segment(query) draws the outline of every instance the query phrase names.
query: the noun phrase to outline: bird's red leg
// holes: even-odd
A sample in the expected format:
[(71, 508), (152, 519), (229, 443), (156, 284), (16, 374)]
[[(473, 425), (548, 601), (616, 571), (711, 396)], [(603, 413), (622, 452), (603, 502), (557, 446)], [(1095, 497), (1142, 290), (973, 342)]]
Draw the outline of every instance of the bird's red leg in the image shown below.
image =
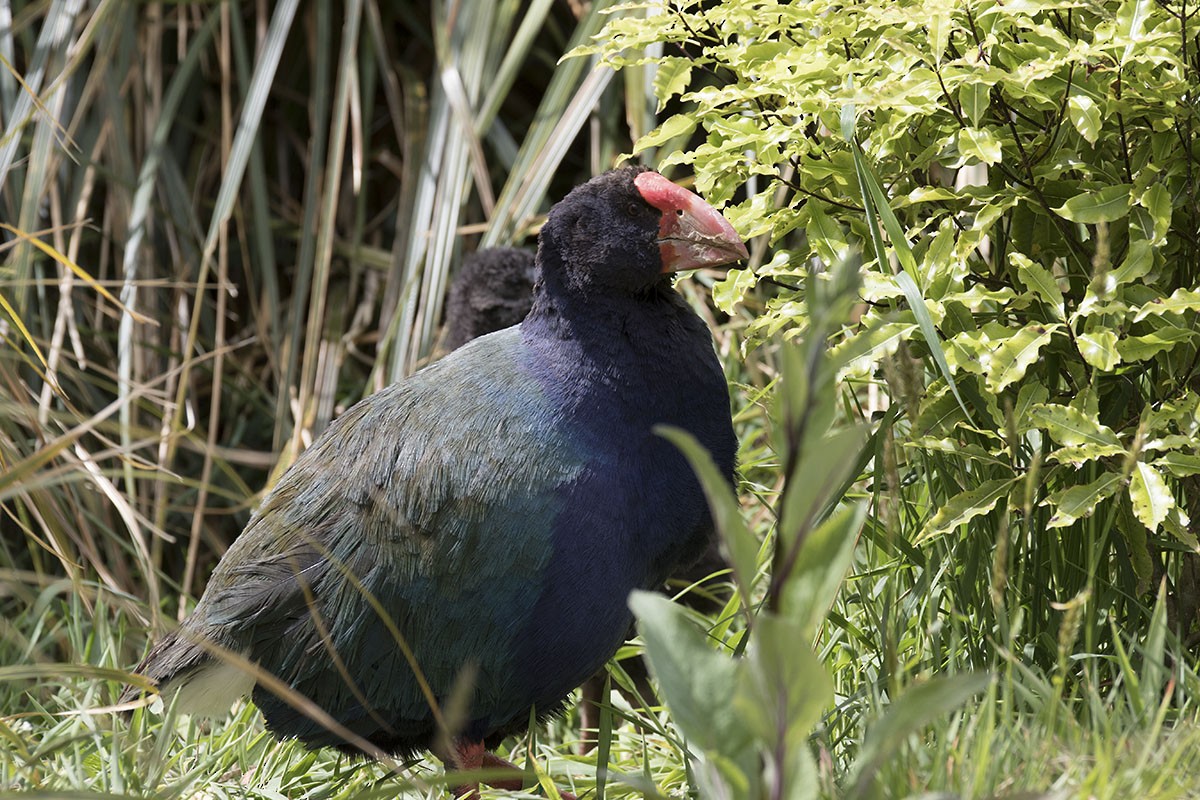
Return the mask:
[[(492, 779), (486, 782), (494, 788), (510, 791), (518, 791), (524, 788), (524, 770), (486, 750), (483, 743), (458, 740), (454, 744), (453, 766), (464, 771), (485, 769), (504, 770), (513, 772), (513, 778)], [(469, 800), (478, 800), (478, 783), (462, 785), (454, 788), (454, 797)], [(563, 800), (576, 800), (575, 796), (566, 792), (559, 792)]]

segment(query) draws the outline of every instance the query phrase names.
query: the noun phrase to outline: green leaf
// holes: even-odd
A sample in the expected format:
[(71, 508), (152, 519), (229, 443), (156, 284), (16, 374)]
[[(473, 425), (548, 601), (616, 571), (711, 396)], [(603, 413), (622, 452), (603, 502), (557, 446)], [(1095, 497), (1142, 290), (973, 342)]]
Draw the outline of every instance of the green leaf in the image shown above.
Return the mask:
[(974, 488), (962, 492), (947, 500), (934, 516), (925, 526), (914, 544), (920, 544), (970, 521), (974, 518), (991, 512), (999, 501), (1009, 493), (1019, 478), (1004, 478), (984, 481)]
[(1102, 118), (1100, 108), (1091, 98), (1085, 95), (1072, 95), (1068, 101), (1068, 115), (1073, 125), (1089, 144), (1095, 144), (1098, 140), (1102, 123)]
[(1077, 467), (1094, 460), (1107, 457), (1121, 456), (1126, 453), (1125, 448), (1119, 445), (1088, 444), (1086, 445), (1066, 446), (1053, 451), (1046, 457), (1048, 462), (1070, 464)]
[(1028, 368), (1038, 357), (1040, 351), (1050, 340), (1053, 334), (1062, 326), (1058, 324), (1048, 325), (1034, 324), (1022, 328), (1009, 337), (1000, 341), (999, 345), (992, 350), (984, 366), (985, 381), (989, 391), (998, 394), (1009, 385), (1023, 378)]
[(1150, 532), (1155, 532), (1175, 505), (1175, 498), (1165, 483), (1160, 473), (1151, 465), (1138, 461), (1130, 478), (1129, 493), (1135, 516)]
[(721, 311), (727, 314), (732, 315), (736, 306), (743, 301), (746, 294), (757, 285), (758, 277), (752, 269), (730, 269), (724, 279), (714, 282), (712, 294), (714, 303)]
[(896, 281), (902, 290), (917, 321), (930, 353), (940, 373), (970, 421), (971, 415), (947, 362), (943, 346), (915, 279), (918, 271), (909, 243), (876, 178), (866, 163), (860, 147), (854, 139), (854, 111), (852, 106), (845, 106), (842, 115), (842, 132), (851, 145), (851, 151), (867, 218), (869, 232), (882, 270), (886, 256), (877, 221), (882, 221), (902, 268), (896, 275)]
[(1076, 447), (1093, 445), (1122, 447), (1119, 438), (1112, 430), (1095, 419), (1072, 407), (1053, 404), (1039, 404), (1030, 408), (1030, 416), (1056, 441), (1064, 445)]
[(1173, 326), (1166, 326), (1151, 333), (1140, 336), (1126, 337), (1117, 342), (1117, 351), (1122, 361), (1129, 362), (1145, 360), (1170, 349), (1181, 343), (1190, 342), (1196, 338), (1197, 332), (1192, 330)]
[(1009, 261), (1016, 267), (1018, 279), (1032, 292), (1048, 305), (1056, 318), (1065, 322), (1065, 309), (1063, 295), (1054, 277), (1048, 269), (1039, 263), (1016, 251), (1012, 251), (1009, 255)]
[(1134, 318), (1134, 322), (1138, 322), (1151, 315), (1176, 314), (1181, 314), (1188, 312), (1200, 311), (1200, 289), (1189, 289), (1181, 287), (1177, 289), (1167, 298), (1159, 297), (1146, 303), (1139, 309)]
[(970, 121), (972, 126), (977, 128), (988, 108), (990, 101), (990, 94), (991, 88), (988, 84), (981, 82), (965, 83), (959, 87), (958, 98), (963, 112)]
[(729, 713), (738, 684), (738, 661), (715, 651), (707, 644), (705, 634), (688, 619), (685, 611), (660, 594), (637, 590), (630, 595), (629, 605), (638, 621), (638, 629), (645, 642), (647, 658), (673, 719), (688, 740), (705, 751), (734, 755), (748, 746), (751, 737), (742, 725), (740, 717)]
[(1077, 520), (1091, 515), (1098, 504), (1112, 495), (1121, 485), (1121, 475), (1109, 472), (1097, 480), (1085, 485), (1071, 487), (1053, 494), (1044, 499), (1040, 505), (1048, 506), (1054, 510), (1046, 528), (1057, 528), (1069, 526)]
[(1117, 332), (1107, 329), (1099, 328), (1093, 331), (1079, 335), (1077, 339), (1077, 346), (1080, 353), (1086, 362), (1097, 369), (1104, 372), (1111, 372), (1122, 359), (1117, 348), (1118, 340)]
[(1052, 210), (1069, 221), (1085, 224), (1095, 224), (1101, 222), (1109, 222), (1122, 218), (1128, 213), (1130, 205), (1130, 186), (1126, 184), (1105, 187), (1096, 192), (1087, 192), (1071, 198), (1063, 205)]
[(745, 603), (749, 607), (755, 577), (757, 573), (759, 542), (748, 529), (741, 515), (738, 500), (727, 478), (721, 474), (710, 453), (686, 430), (669, 426), (656, 426), (654, 430), (681, 450), (699, 479), (705, 493), (719, 535), (729, 556), (734, 572), (734, 578)]
[(1176, 477), (1186, 477), (1200, 474), (1200, 455), (1171, 451), (1163, 455), (1154, 462), (1155, 466), (1160, 466)]
[(1156, 181), (1149, 186), (1138, 199), (1138, 203), (1149, 211), (1154, 224), (1153, 237), (1150, 243), (1155, 246), (1163, 245), (1166, 241), (1166, 236), (1171, 224), (1173, 209), (1170, 192), (1162, 183)]
[(695, 129), (697, 121), (694, 116), (687, 114), (676, 114), (665, 121), (657, 128), (639, 139), (634, 146), (633, 154), (637, 154), (651, 147), (657, 147), (676, 137), (690, 133)]
[(852, 790), (847, 796), (851, 798), (874, 796), (870, 790), (876, 771), (907, 741), (933, 720), (956, 709), (974, 695), (986, 689), (991, 679), (987, 674), (965, 673), (934, 678), (925, 683), (908, 688), (891, 706), (881, 720), (872, 725), (866, 736), (862, 749), (851, 768), (851, 774), (855, 776)]
[(841, 508), (810, 533), (803, 543), (783, 591), (782, 611), (790, 618), (794, 620), (803, 632), (805, 641), (811, 641), (834, 601), (852, 561), (855, 548), (866, 514), (866, 506), (861, 502)]
[(834, 689), (830, 675), (811, 648), (812, 632), (795, 620), (764, 613), (756, 618), (752, 640), (734, 697), (734, 707), (760, 741), (774, 752), (804, 746), (814, 726), (833, 701)]
[(1002, 159), (1002, 148), (1000, 142), (988, 128), (981, 129), (968, 127), (959, 130), (957, 139), (959, 152), (964, 156), (977, 160), (989, 165), (999, 163)]
[(658, 61), (657, 68), (653, 81), (654, 93), (658, 103), (657, 111), (661, 112), (669, 100), (683, 92), (690, 82), (693, 63), (690, 59), (677, 57), (673, 58), (664, 58)]

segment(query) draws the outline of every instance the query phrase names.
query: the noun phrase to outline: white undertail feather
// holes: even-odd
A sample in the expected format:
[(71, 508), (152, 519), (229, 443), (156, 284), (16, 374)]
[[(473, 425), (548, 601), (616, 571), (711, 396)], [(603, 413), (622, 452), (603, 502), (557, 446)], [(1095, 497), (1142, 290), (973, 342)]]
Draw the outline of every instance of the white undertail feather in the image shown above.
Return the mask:
[(209, 718), (224, 717), (236, 701), (250, 694), (254, 686), (255, 678), (238, 665), (220, 662), (213, 662), (167, 684), (160, 689), (163, 701), (168, 707), (174, 699), (177, 713)]

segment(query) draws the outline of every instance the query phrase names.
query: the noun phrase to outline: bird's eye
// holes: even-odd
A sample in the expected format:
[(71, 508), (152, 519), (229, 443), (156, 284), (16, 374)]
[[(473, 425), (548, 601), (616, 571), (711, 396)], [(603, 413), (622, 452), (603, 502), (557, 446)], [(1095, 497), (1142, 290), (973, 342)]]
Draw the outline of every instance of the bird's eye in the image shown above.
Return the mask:
[(675, 214), (679, 217), (683, 217), (684, 213), (683, 209), (677, 209)]

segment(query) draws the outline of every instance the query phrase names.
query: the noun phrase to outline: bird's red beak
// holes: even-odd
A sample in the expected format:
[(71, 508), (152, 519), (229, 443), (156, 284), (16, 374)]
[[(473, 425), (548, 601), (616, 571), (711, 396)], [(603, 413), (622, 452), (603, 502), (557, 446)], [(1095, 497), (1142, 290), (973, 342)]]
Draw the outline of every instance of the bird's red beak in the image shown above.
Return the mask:
[(718, 266), (747, 258), (748, 251), (738, 234), (726, 219), (713, 207), (695, 194), (681, 187), (655, 172), (647, 171), (637, 175), (634, 180), (635, 185), (646, 202), (663, 212), (658, 238), (664, 273), (697, 268)]

